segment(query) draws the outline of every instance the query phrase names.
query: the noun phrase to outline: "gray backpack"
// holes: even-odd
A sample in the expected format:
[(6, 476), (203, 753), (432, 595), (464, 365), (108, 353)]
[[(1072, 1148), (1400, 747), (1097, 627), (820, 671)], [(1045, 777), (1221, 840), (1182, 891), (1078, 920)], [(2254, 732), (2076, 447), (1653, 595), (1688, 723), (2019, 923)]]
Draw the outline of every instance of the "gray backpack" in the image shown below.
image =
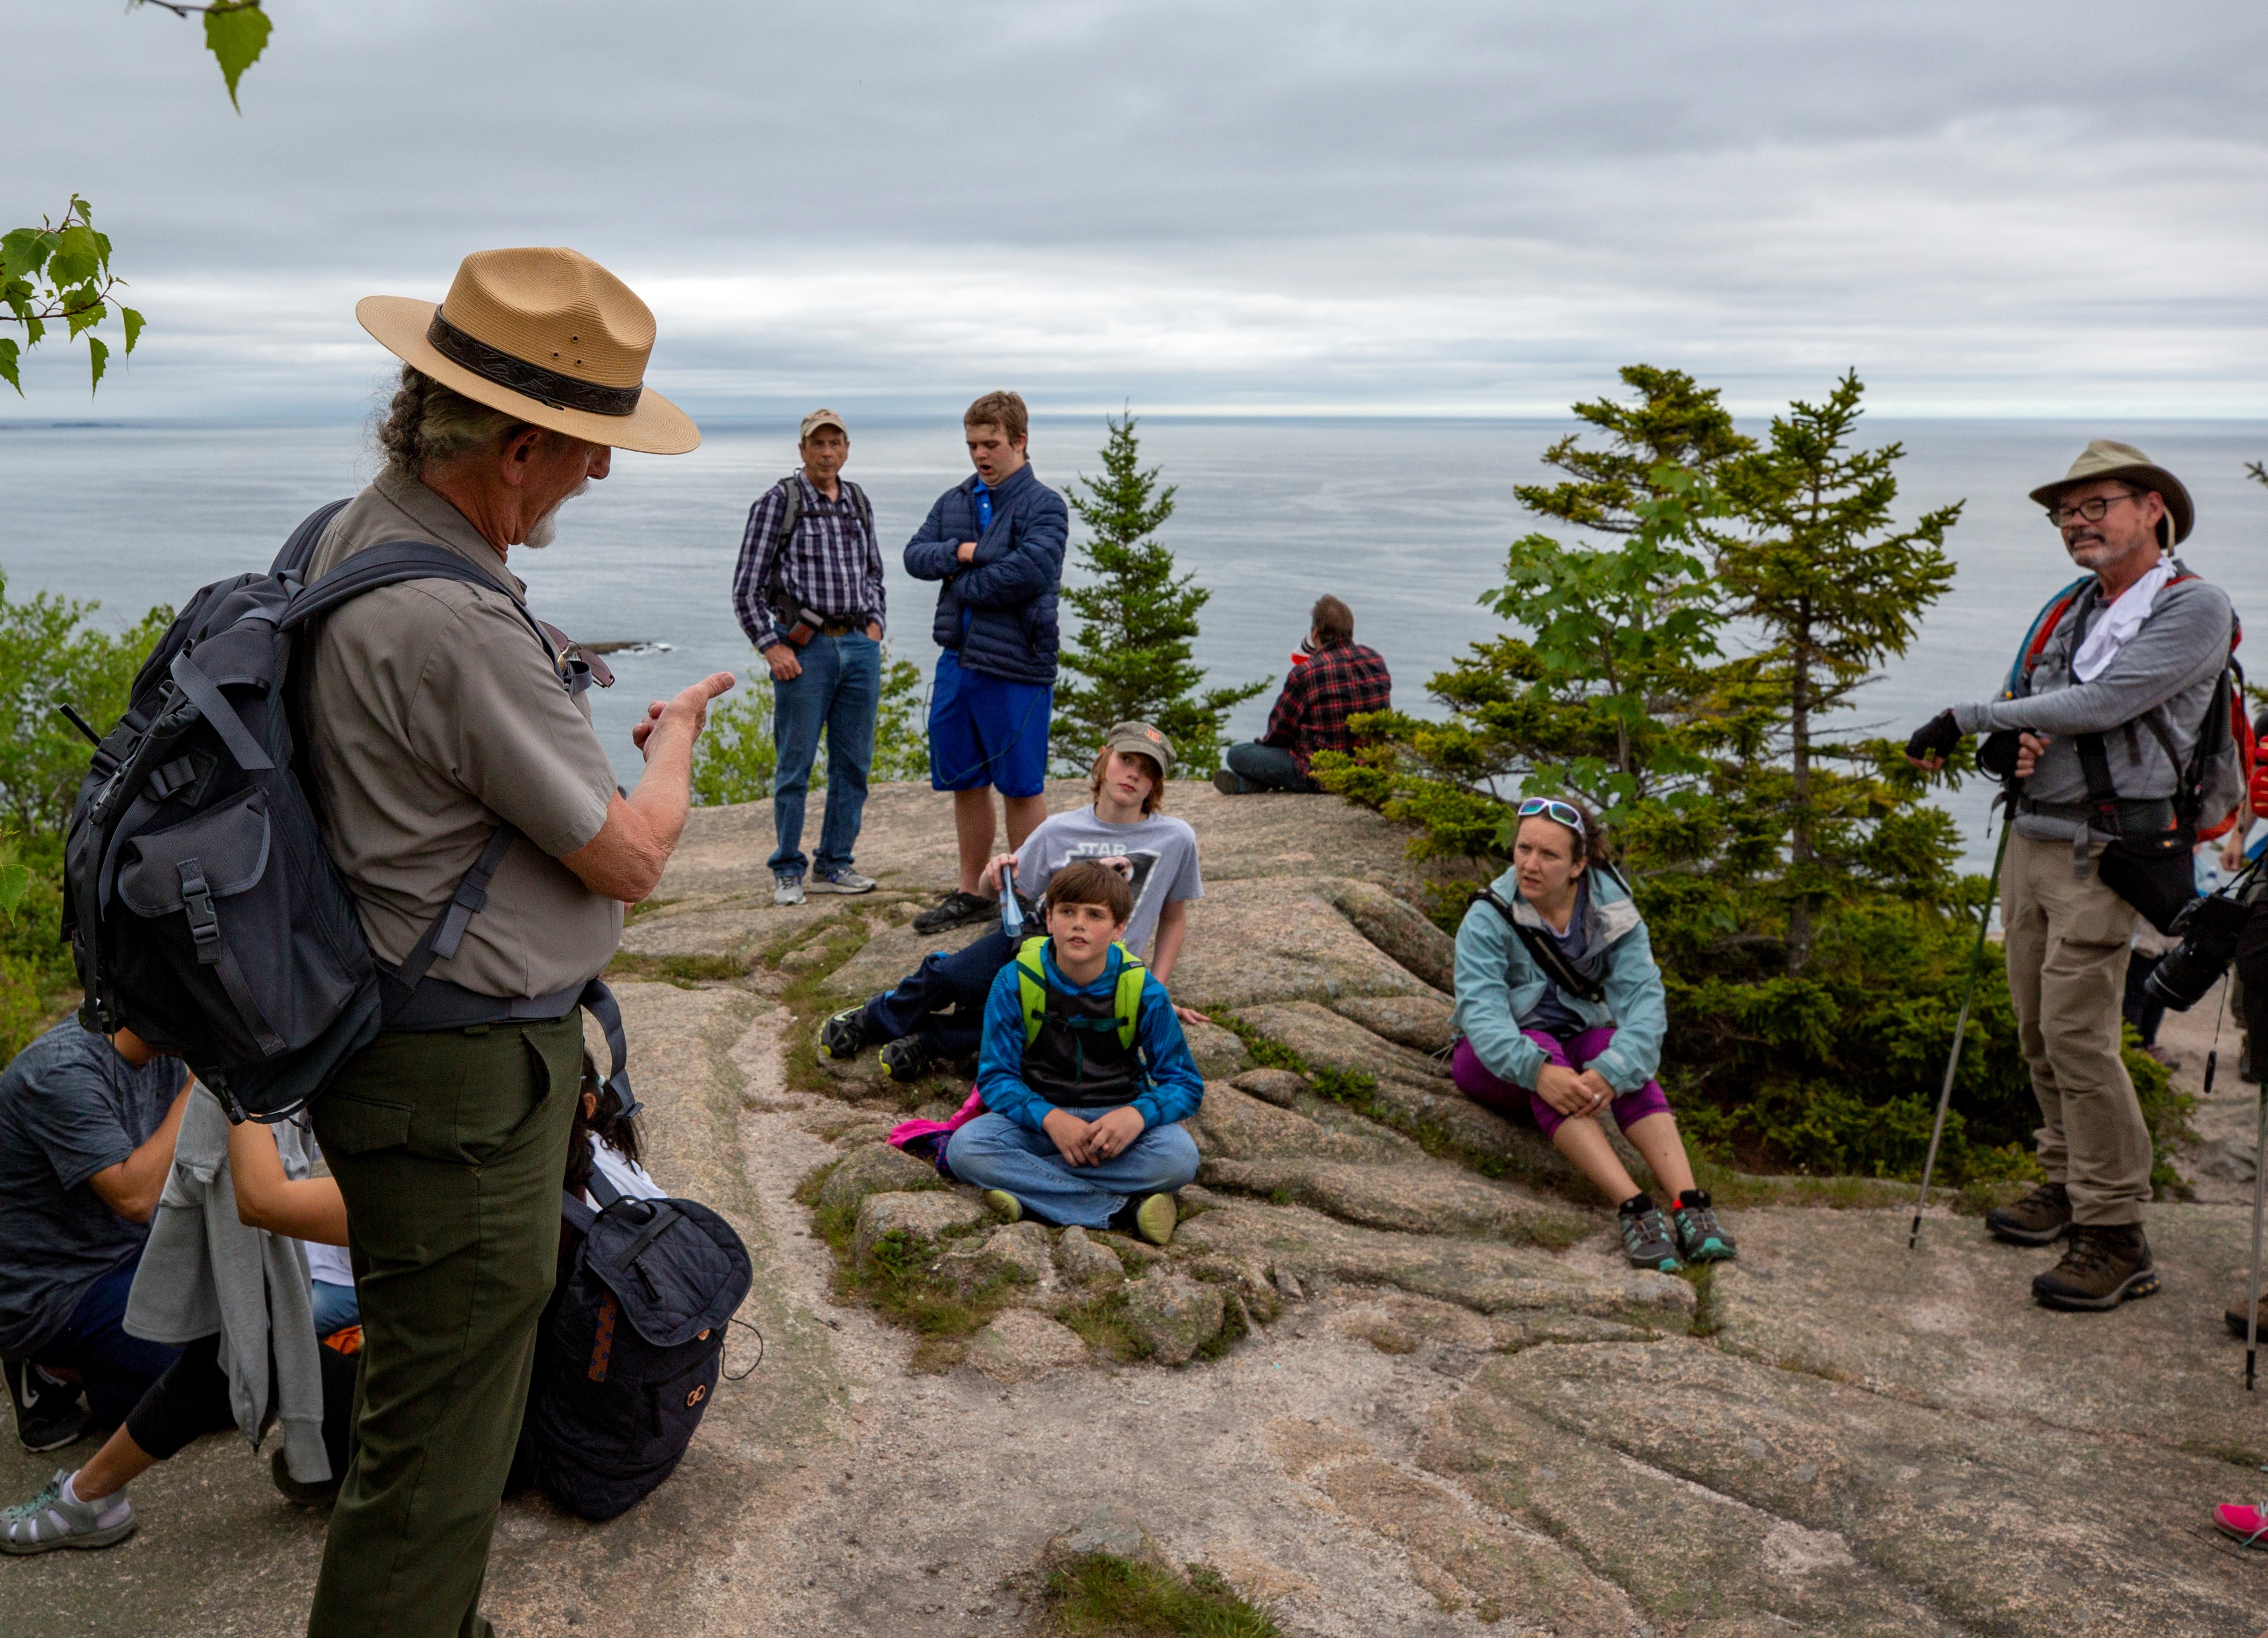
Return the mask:
[[(630, 1103), (620, 1013), (602, 982), (533, 1000), (488, 998), (429, 975), (433, 962), (453, 956), (516, 831), (501, 825), (406, 961), (388, 970), (372, 956), (350, 893), (325, 851), (308, 792), (296, 769), (294, 653), (314, 621), (364, 592), (408, 580), (444, 579), (487, 585), (470, 563), (448, 549), (407, 541), (372, 546), (310, 587), (304, 568), (342, 500), (317, 510), (297, 528), (269, 571), (210, 584), (192, 597), (136, 675), (125, 714), (98, 742), (65, 838), (63, 926), (84, 989), (81, 1024), (105, 1035), (127, 1027), (154, 1049), (182, 1057), (234, 1120), (276, 1121), (301, 1110), (379, 1029), (434, 1030), (518, 1019), (557, 1019), (583, 1005), (604, 1025), (623, 1103)], [(530, 618), (528, 627), (571, 692), (591, 685), (591, 670)]]

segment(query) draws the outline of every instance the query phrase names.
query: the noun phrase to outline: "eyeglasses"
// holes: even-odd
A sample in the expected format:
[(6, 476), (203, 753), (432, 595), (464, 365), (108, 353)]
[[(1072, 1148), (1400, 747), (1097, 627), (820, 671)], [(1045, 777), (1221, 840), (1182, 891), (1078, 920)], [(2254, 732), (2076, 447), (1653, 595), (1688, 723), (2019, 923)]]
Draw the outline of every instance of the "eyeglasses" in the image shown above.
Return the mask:
[(1566, 803), (1550, 799), (1534, 797), (1522, 800), (1518, 808), (1518, 816), (1521, 819), (1542, 815), (1572, 830), (1580, 837), (1587, 836), (1587, 829), (1580, 811)]
[(2149, 491), (2130, 491), (2113, 497), (2095, 497), (2067, 505), (2051, 505), (2044, 513), (2051, 524), (2059, 528), (2068, 526), (2072, 521), (2082, 520), (2090, 523), (2102, 521), (2111, 505), (2121, 500), (2135, 500)]

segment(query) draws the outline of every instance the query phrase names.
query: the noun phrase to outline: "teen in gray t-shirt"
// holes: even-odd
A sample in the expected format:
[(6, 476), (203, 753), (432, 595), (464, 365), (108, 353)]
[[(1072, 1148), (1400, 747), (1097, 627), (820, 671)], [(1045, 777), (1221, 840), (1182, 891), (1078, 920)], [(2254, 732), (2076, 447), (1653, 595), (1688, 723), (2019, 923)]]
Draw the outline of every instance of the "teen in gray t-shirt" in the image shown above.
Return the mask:
[(1090, 806), (1077, 811), (1050, 815), (1017, 852), (1017, 885), (1027, 896), (1038, 900), (1053, 874), (1071, 860), (1123, 857), (1131, 864), (1135, 906), (1123, 942), (1130, 952), (1146, 959), (1164, 905), (1203, 896), (1197, 839), (1189, 825), (1180, 819), (1156, 813), (1130, 823), (1108, 823)]

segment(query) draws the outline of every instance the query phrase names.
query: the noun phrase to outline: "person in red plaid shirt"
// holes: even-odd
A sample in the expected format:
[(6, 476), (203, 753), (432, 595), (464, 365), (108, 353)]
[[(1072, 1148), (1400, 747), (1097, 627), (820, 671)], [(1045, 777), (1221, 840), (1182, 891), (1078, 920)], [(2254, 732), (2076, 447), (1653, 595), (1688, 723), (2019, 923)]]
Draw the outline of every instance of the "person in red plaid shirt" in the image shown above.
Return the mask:
[(1310, 759), (1318, 750), (1351, 751), (1357, 742), (1346, 726), (1349, 716), (1386, 710), (1390, 706), (1391, 679), (1385, 661), (1374, 650), (1353, 643), (1353, 615), (1343, 600), (1325, 594), (1311, 610), (1311, 631), (1271, 712), (1267, 731), (1258, 742), (1233, 745), (1212, 782), (1226, 795), (1263, 791), (1311, 793), (1320, 788), (1308, 775)]

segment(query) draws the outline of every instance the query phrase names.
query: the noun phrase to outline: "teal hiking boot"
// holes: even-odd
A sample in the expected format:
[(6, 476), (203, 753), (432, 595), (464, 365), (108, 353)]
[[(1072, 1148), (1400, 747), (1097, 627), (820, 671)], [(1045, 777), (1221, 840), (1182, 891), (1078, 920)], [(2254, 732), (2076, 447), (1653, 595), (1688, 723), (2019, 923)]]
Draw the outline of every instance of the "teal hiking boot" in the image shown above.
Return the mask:
[(1736, 1259), (1736, 1243), (1719, 1221), (1707, 1192), (1697, 1188), (1685, 1192), (1669, 1214), (1679, 1254), (1688, 1265)]

